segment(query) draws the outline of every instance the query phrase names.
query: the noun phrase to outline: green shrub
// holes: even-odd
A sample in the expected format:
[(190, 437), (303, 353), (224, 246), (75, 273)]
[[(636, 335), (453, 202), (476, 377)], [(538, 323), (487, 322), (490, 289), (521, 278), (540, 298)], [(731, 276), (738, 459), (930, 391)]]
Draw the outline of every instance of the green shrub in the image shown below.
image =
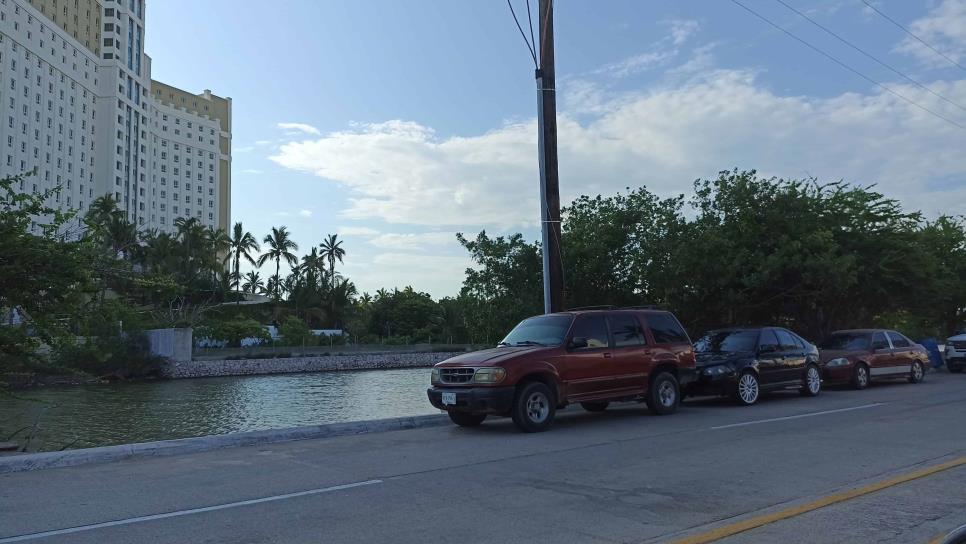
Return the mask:
[(254, 319), (241, 317), (236, 317), (227, 321), (213, 321), (196, 328), (195, 337), (199, 339), (206, 338), (217, 341), (227, 341), (230, 347), (240, 347), (242, 339), (255, 338), (260, 340), (264, 343), (271, 343), (271, 337), (266, 329)]
[(315, 339), (307, 324), (299, 318), (292, 316), (288, 316), (279, 327), (279, 333), (282, 338), (282, 345), (293, 346), (310, 345), (315, 343)]
[(56, 365), (97, 376), (112, 376), (120, 378), (132, 378), (156, 375), (162, 363), (161, 358), (151, 355), (147, 338), (142, 335), (131, 335), (129, 336), (107, 336), (87, 338), (61, 338), (54, 344), (53, 361)]

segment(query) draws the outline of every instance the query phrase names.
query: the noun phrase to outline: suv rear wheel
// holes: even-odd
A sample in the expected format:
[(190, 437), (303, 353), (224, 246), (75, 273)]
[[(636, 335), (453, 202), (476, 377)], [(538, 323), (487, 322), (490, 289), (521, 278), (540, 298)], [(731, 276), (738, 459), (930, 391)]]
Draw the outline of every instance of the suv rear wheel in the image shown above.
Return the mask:
[(552, 391), (544, 384), (540, 382), (530, 382), (525, 384), (517, 390), (511, 414), (513, 422), (524, 432), (540, 432), (546, 430), (552, 422), (555, 416), (556, 403)]
[(457, 425), (464, 427), (472, 427), (479, 426), (486, 418), (488, 414), (478, 414), (449, 410), (448, 412), (449, 418)]
[(665, 415), (674, 413), (677, 409), (680, 401), (680, 394), (678, 382), (674, 376), (667, 372), (660, 372), (651, 381), (647, 398), (647, 404), (651, 411), (658, 415)]

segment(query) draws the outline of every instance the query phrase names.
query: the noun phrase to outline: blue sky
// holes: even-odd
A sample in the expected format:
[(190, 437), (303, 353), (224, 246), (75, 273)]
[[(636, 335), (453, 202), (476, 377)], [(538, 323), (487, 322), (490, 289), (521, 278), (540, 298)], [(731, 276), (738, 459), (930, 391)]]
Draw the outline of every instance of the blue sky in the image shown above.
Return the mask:
[[(196, 93), (206, 88), (234, 100), (233, 218), (261, 238), (273, 225), (287, 225), (305, 253), (328, 233), (342, 233), (348, 254), (343, 269), (363, 291), (411, 285), (439, 296), (457, 294), (468, 259), (453, 237), (455, 232), (523, 232), (533, 237), (538, 212), (532, 62), (502, 0), (385, 0), (353, 1), (289, 0), (248, 10), (238, 0), (153, 0), (147, 7), (147, 45), (155, 78)], [(555, 9), (562, 197), (566, 200), (582, 193), (608, 193), (643, 185), (664, 196), (689, 191), (691, 180), (731, 168), (757, 168), (765, 174), (870, 183), (930, 215), (966, 210), (966, 131), (920, 110), (848, 71), (725, 0), (558, 0)], [(775, 0), (740, 0), (744, 4), (918, 104), (966, 126), (966, 73), (917, 43), (857, 0), (784, 0), (953, 103), (922, 90), (836, 40)], [(966, 66), (966, 0), (875, 0), (875, 5)], [(525, 1), (513, 0), (525, 18)]]

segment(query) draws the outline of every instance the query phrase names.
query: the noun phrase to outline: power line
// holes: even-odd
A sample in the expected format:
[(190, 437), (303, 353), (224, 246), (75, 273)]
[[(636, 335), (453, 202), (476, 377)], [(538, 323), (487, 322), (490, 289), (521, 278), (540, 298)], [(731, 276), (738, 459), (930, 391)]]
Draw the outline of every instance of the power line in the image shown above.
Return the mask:
[(934, 91), (923, 84), (869, 53), (828, 28), (794, 7), (785, 2), (785, 0), (774, 0), (779, 3), (845, 44), (872, 60), (920, 88), (948, 103), (966, 112), (966, 107), (959, 104)]
[(965, 126), (938, 113), (916, 102), (902, 94), (875, 80), (814, 45), (801, 38), (750, 8), (737, 0), (730, 1), (742, 8), (771, 26), (779, 30), (792, 38), (867, 81), (879, 87), (906, 102), (958, 128), (966, 130)]
[[(507, 0), (508, 5), (515, 23), (519, 31), (527, 46), (527, 48), (533, 60), (535, 68), (538, 68), (538, 62), (535, 50), (528, 39), (517, 17), (511, 0)], [(528, 4), (528, 19), (529, 17), (529, 6)], [(532, 22), (531, 27), (532, 29)]]
[[(526, 4), (527, 10), (529, 27), (530, 31), (530, 43), (533, 44), (531, 51), (535, 48), (536, 41), (534, 37), (534, 33), (532, 21), (532, 14), (530, 4), (530, 0), (526, 0)], [(539, 63), (539, 60), (536, 61)]]
[(878, 9), (867, 0), (860, 0), (876, 13), (896, 26), (928, 48), (952, 64), (965, 71), (966, 71), (966, 67), (962, 65), (922, 39), (906, 27)]

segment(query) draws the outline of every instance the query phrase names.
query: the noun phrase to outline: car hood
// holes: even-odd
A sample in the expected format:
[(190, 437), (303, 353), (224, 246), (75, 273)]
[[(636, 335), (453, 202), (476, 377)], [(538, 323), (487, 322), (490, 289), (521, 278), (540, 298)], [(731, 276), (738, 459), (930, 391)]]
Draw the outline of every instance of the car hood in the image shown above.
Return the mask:
[(952, 336), (947, 339), (947, 342), (958, 341), (966, 341), (966, 334), (962, 334), (960, 335), (956, 335)]
[(699, 368), (708, 367), (722, 364), (733, 363), (752, 358), (753, 354), (749, 352), (721, 353), (705, 352), (705, 353), (695, 353), (696, 365)]
[(862, 350), (820, 350), (820, 362), (825, 363), (834, 359), (841, 358), (846, 358), (864, 353)]
[(522, 355), (526, 355), (541, 351), (548, 351), (555, 348), (543, 346), (530, 346), (512, 347), (508, 346), (506, 347), (499, 347), (482, 350), (459, 355), (445, 360), (437, 364), (438, 367), (492, 366), (509, 360)]

